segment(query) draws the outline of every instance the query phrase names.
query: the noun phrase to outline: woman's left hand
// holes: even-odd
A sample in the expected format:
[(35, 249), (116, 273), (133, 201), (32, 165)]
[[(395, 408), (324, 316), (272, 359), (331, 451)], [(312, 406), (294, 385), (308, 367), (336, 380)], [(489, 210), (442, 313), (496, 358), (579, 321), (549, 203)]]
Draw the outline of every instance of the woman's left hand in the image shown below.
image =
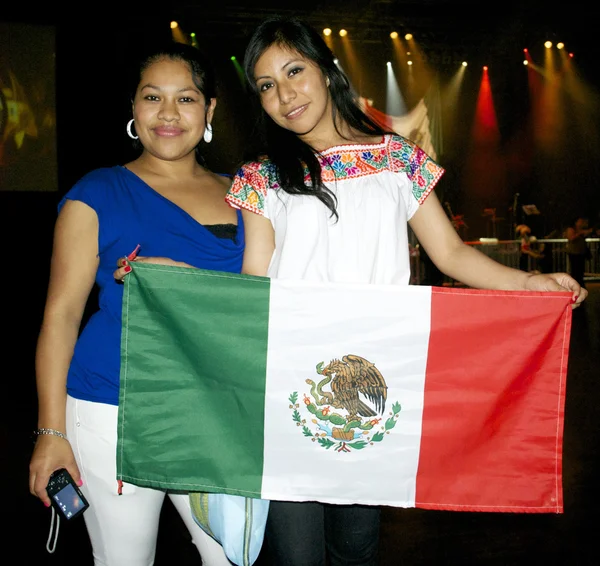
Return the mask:
[(571, 292), (573, 301), (572, 308), (576, 308), (580, 306), (582, 302), (586, 299), (588, 292), (585, 288), (582, 288), (578, 282), (566, 273), (552, 273), (550, 274), (534, 274), (527, 278), (525, 286), (526, 290), (535, 291), (567, 291)]

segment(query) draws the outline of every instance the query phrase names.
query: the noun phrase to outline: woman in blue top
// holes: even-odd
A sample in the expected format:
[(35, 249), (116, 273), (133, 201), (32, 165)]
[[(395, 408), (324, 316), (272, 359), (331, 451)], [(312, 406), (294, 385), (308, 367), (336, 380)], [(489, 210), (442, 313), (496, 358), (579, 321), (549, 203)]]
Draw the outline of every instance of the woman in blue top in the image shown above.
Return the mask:
[[(141, 147), (141, 156), (126, 165), (95, 169), (78, 181), (60, 202), (55, 230), (49, 286), (36, 355), (36, 375), (39, 404), (37, 440), (30, 464), (30, 491), (47, 506), (51, 505), (46, 489), (51, 472), (65, 467), (80, 485), (91, 506), (83, 514), (93, 549), (95, 563), (107, 566), (147, 566), (153, 564), (161, 508), (165, 492), (116, 482), (116, 455), (120, 357), (121, 307), (123, 288), (112, 276), (118, 259), (138, 246), (144, 255), (168, 257), (199, 268), (235, 272), (241, 271), (244, 243), (242, 216), (224, 201), (231, 180), (207, 170), (197, 150), (199, 145), (212, 139), (211, 123), (216, 106), (214, 73), (196, 48), (176, 42), (148, 53), (139, 66), (132, 98), (133, 119), (127, 124), (127, 132)], [(221, 547), (194, 523), (187, 494), (169, 495), (192, 535), (205, 565), (230, 565)], [(95, 283), (99, 289), (99, 307), (79, 334), (86, 304)]]

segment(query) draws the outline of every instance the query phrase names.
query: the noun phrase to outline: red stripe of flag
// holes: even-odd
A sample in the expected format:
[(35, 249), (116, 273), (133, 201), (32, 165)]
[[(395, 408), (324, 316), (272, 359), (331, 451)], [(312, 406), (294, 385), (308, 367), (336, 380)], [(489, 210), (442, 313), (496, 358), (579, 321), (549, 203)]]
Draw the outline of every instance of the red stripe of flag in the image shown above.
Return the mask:
[(562, 479), (562, 449), (566, 376), (572, 313), (570, 293), (527, 293), (435, 288), (432, 293), (431, 331), (426, 375), (422, 435), (416, 490), (416, 508), (474, 511), (539, 512), (563, 512)]

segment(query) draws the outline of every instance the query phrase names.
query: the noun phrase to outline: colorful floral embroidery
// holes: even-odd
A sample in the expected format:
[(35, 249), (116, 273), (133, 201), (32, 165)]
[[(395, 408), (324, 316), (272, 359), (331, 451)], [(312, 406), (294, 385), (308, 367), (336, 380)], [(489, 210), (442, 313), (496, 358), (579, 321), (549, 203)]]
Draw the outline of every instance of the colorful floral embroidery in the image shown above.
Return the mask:
[(226, 201), (236, 208), (242, 208), (247, 209), (257, 214), (264, 215), (265, 203), (268, 188), (278, 189), (279, 187), (276, 179), (275, 168), (271, 162), (265, 161), (249, 163), (240, 168), (234, 177), (233, 182), (226, 196)]
[[(387, 170), (398, 173), (405, 173), (412, 183), (412, 191), (416, 200), (422, 203), (445, 170), (436, 163), (420, 148), (406, 138), (396, 135), (387, 135), (380, 144), (338, 146), (325, 151), (321, 154), (322, 178), (326, 184), (376, 174), (383, 170)], [(245, 165), (238, 171), (226, 199), (234, 206), (246, 208), (262, 215), (264, 210), (267, 189), (279, 189), (274, 165), (268, 160)], [(305, 179), (308, 186), (311, 182), (307, 169)]]

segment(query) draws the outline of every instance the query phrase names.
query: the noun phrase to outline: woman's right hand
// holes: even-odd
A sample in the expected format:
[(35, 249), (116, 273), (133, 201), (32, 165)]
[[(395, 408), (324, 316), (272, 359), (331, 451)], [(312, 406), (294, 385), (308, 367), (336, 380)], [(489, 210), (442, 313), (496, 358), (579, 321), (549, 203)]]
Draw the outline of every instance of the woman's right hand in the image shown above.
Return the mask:
[(179, 262), (165, 257), (148, 257), (138, 256), (133, 259), (129, 259), (126, 257), (120, 257), (117, 263), (118, 267), (113, 273), (114, 279), (119, 282), (123, 282), (127, 274), (131, 272), (132, 269), (130, 263), (146, 263), (191, 268), (192, 266), (183, 262)]
[(66, 468), (73, 478), (77, 485), (82, 485), (80, 472), (75, 460), (71, 445), (68, 440), (57, 436), (49, 435), (41, 435), (37, 437), (33, 452), (29, 466), (29, 489), (31, 494), (37, 497), (43, 502), (46, 507), (49, 507), (51, 503), (46, 489), (50, 478), (51, 474), (59, 469)]

